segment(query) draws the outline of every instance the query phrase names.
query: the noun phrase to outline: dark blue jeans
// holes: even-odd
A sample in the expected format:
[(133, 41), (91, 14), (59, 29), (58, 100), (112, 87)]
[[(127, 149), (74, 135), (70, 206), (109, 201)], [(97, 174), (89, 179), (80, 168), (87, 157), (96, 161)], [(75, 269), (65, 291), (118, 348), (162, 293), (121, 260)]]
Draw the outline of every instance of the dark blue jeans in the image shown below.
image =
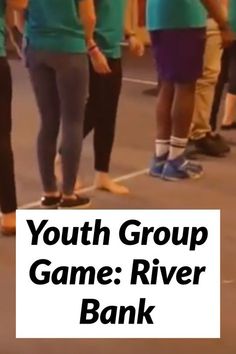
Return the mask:
[(88, 74), (88, 64), (86, 54), (73, 54), (55, 53), (40, 51), (36, 51), (28, 48), (26, 52), (27, 62), (28, 67), (39, 110), (41, 121), (41, 127), (38, 138), (38, 155), (39, 167), (43, 185), (44, 192), (52, 192), (57, 191), (57, 184), (54, 172), (54, 162), (57, 150), (57, 141), (61, 124), (62, 137), (61, 141), (62, 161), (63, 183), (62, 189), (64, 194), (72, 194), (73, 192), (79, 166), (83, 137), (83, 129), (85, 102), (87, 96)]

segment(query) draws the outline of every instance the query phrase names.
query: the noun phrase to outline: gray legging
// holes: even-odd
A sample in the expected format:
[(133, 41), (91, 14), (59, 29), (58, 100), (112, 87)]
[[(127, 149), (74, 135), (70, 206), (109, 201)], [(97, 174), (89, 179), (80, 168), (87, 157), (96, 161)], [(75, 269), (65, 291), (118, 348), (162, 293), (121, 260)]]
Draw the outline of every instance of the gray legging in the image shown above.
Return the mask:
[(86, 54), (72, 54), (56, 53), (41, 51), (36, 51), (28, 48), (26, 53), (27, 63), (41, 118), (41, 127), (38, 138), (38, 155), (39, 167), (43, 185), (44, 192), (53, 192), (57, 191), (57, 184), (54, 172), (54, 161), (57, 149), (57, 141), (60, 125), (60, 118), (62, 123), (62, 143), (61, 141), (62, 155), (63, 185), (63, 193), (68, 194), (72, 194), (74, 189), (80, 159), (83, 136), (83, 127), (85, 103), (87, 94), (88, 74), (88, 64)]

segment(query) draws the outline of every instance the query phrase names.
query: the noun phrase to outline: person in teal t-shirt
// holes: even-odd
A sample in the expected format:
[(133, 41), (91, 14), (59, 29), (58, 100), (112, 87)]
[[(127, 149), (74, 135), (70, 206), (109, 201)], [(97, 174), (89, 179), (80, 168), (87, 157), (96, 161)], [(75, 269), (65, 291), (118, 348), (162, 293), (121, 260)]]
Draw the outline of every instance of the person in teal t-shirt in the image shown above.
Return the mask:
[(222, 30), (222, 37), (227, 40), (231, 38), (231, 33), (227, 24), (226, 18), (219, 2), (215, 0), (147, 0), (147, 26), (150, 32), (153, 54), (155, 59), (157, 71), (159, 79), (159, 89), (157, 101), (157, 131), (155, 143), (155, 154), (151, 162), (150, 175), (172, 181), (189, 178), (199, 178), (203, 171), (201, 166), (187, 161), (185, 157), (185, 151), (194, 107), (195, 87), (197, 79), (201, 77), (203, 66), (203, 58), (205, 47), (205, 36), (207, 15), (207, 11), (219, 24)]
[(61, 53), (65, 53), (86, 54), (86, 48), (83, 29), (78, 16), (77, 8), (79, 0), (67, 0), (65, 3), (65, 0), (29, 0), (27, 27), (27, 38), (30, 48), (34, 50), (40, 50)]
[(168, 0), (148, 0), (147, 7), (147, 19), (148, 29), (151, 31), (161, 29), (161, 30), (166, 29), (201, 28), (205, 26), (206, 18), (206, 12), (203, 6), (199, 0), (176, 0), (172, 1)]
[[(96, 17), (97, 19), (95, 33), (95, 40), (97, 45), (106, 56), (110, 69), (110, 73), (104, 76), (97, 74), (90, 62), (90, 73), (89, 96), (86, 109), (84, 128), (84, 137), (88, 135), (93, 129), (94, 136), (95, 173), (96, 171), (95, 184), (96, 188), (102, 189), (117, 194), (126, 194), (129, 192), (127, 188), (114, 182), (109, 175), (110, 161), (114, 138), (118, 103), (121, 90), (122, 78), (121, 45), (125, 32), (128, 40), (131, 51), (138, 55), (142, 55), (144, 48), (142, 44), (131, 29), (125, 28), (125, 16), (127, 4), (127, 0), (95, 0)], [(134, 11), (134, 1), (130, 1), (131, 5), (127, 12), (131, 18), (131, 23)]]
[(5, 16), (7, 1), (5, 0), (0, 0), (0, 210), (2, 213), (0, 225), (0, 233), (6, 234), (6, 235), (15, 233), (15, 213), (17, 205), (16, 198), (16, 192), (14, 174), (14, 166), (11, 139), (12, 113), (11, 114), (12, 98), (12, 82), (9, 64), (6, 57), (5, 40)]
[[(93, 43), (93, 34), (95, 22), (95, 17), (93, 5), (93, 0), (29, 0), (26, 13), (26, 40), (27, 44), (26, 53), (27, 65), (29, 69), (31, 80), (36, 97), (41, 120), (41, 126), (37, 144), (39, 166), (43, 187), (43, 196), (41, 200), (42, 207), (47, 208), (59, 207), (64, 208), (84, 208), (89, 206), (90, 202), (88, 198), (77, 195), (74, 191), (82, 145), (84, 110), (87, 93), (88, 76), (87, 47)], [(57, 141), (60, 125), (62, 129), (62, 141), (61, 145), (63, 181), (60, 190), (54, 172), (54, 163), (57, 147)], [(99, 71), (105, 73), (108, 69), (104, 55), (100, 52), (92, 57), (93, 63)]]

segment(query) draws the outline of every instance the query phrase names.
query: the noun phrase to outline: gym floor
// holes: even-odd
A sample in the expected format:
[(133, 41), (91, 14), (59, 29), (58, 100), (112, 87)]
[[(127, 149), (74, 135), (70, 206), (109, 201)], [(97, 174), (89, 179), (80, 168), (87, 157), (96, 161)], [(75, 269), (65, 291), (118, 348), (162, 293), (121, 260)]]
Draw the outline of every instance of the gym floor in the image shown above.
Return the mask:
[[(145, 95), (144, 91), (155, 87), (155, 73), (150, 53), (147, 53), (143, 59), (136, 59), (124, 54), (124, 82), (118, 117), (117, 134), (112, 161), (111, 171), (113, 176), (127, 185), (131, 190), (130, 196), (120, 197), (103, 192), (94, 191), (92, 187), (93, 177), (93, 154), (91, 136), (86, 140), (84, 146), (80, 174), (85, 185), (85, 192), (92, 196), (93, 208), (116, 209), (202, 209), (214, 208), (221, 209), (222, 215), (222, 339), (218, 340), (36, 340), (15, 340), (15, 238), (0, 237), (0, 354), (35, 354), (39, 353), (52, 354), (108, 354), (112, 353), (134, 354), (146, 353), (151, 354), (187, 354), (192, 353), (213, 354), (236, 354), (236, 339), (235, 335), (236, 321), (236, 240), (234, 232), (236, 225), (235, 217), (236, 193), (235, 183), (236, 179), (236, 133), (227, 133), (226, 137), (233, 150), (227, 158), (217, 158), (200, 157), (205, 169), (205, 177), (198, 181), (186, 181), (175, 183), (166, 182), (152, 178), (147, 175), (148, 164), (153, 151), (153, 143), (155, 132), (154, 110), (155, 106), (155, 96)], [(11, 62), (14, 83), (14, 102), (13, 106), (14, 122), (14, 129), (13, 136), (15, 156), (15, 165), (19, 204), (22, 208), (38, 208), (41, 190), (37, 167), (35, 147), (38, 127), (38, 117), (35, 102), (26, 71), (22, 64), (18, 62)]]

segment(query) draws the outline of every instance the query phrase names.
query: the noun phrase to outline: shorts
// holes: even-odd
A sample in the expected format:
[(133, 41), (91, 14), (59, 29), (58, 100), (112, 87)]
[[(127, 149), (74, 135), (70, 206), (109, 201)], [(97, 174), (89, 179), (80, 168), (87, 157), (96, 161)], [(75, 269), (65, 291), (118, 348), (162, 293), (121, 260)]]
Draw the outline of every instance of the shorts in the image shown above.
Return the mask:
[(206, 39), (206, 28), (197, 28), (191, 29), (176, 29), (150, 31), (151, 41), (159, 79), (163, 81), (170, 81), (174, 83), (190, 83), (198, 80), (202, 76), (203, 68), (203, 62)]

